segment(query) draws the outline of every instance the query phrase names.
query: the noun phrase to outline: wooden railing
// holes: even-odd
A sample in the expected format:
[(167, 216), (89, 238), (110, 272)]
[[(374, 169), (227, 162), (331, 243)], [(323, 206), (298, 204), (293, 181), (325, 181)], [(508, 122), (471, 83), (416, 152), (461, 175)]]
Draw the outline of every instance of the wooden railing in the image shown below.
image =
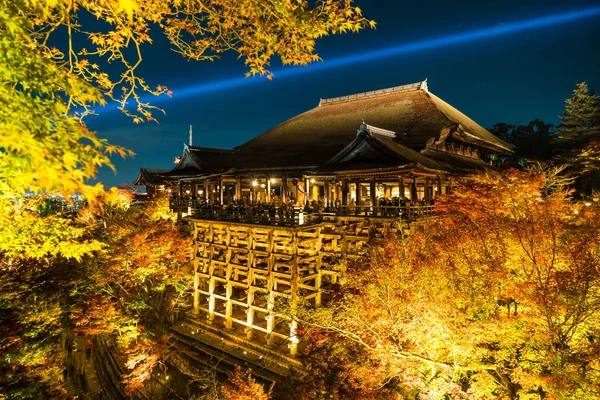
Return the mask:
[(176, 198), (172, 198), (170, 204), (172, 212), (183, 212), (188, 213), (195, 218), (268, 225), (294, 226), (314, 224), (322, 221), (322, 215), (318, 212), (306, 211), (301, 207), (294, 207), (290, 206), (280, 207), (265, 205), (253, 204), (227, 205), (223, 206), (216, 204), (206, 204), (196, 199)]
[(187, 213), (196, 218), (203, 219), (271, 225), (291, 226), (306, 225), (322, 222), (324, 216), (349, 216), (387, 218), (400, 218), (411, 221), (434, 213), (434, 205), (428, 205), (374, 206), (357, 205), (330, 207), (318, 210), (309, 208), (288, 206), (278, 207), (273, 205), (257, 204), (235, 204), (229, 205), (207, 204), (195, 198), (173, 197), (170, 200), (170, 207), (173, 212), (182, 212)]
[(413, 220), (425, 216), (434, 214), (434, 205), (415, 205), (393, 206), (360, 206), (353, 205), (349, 206), (340, 206), (332, 210), (336, 215), (351, 216), (377, 217), (382, 218), (401, 218), (409, 220)]

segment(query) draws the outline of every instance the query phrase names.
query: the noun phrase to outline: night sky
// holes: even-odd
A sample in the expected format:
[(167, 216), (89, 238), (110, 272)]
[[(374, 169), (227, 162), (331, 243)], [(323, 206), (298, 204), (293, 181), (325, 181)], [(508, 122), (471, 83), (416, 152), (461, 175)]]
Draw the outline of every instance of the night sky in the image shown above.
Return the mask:
[(598, 1), (511, 0), (444, 2), (440, 1), (356, 0), (366, 17), (379, 23), (376, 29), (353, 34), (331, 36), (318, 41), (317, 50), (323, 61), (323, 66), (309, 68), (305, 71), (281, 73), (278, 60), (273, 60), (274, 80), (256, 79), (216, 90), (201, 91), (192, 95), (190, 88), (230, 79), (239, 82), (246, 71), (242, 61), (230, 54), (213, 63), (189, 61), (170, 51), (168, 42), (156, 32), (153, 37), (155, 44), (145, 48), (145, 57), (140, 73), (153, 86), (166, 85), (173, 90), (173, 97), (154, 101), (167, 112), (159, 118), (160, 124), (150, 123), (135, 126), (131, 120), (110, 109), (99, 110), (99, 116), (90, 116), (86, 122), (100, 136), (134, 151), (137, 156), (124, 160), (113, 158), (118, 175), (107, 169), (101, 171), (99, 179), (108, 187), (134, 181), (141, 167), (172, 169), (174, 157), (182, 153), (183, 143), (187, 143), (189, 124), (193, 125), (195, 146), (230, 148), (239, 145), (293, 116), (317, 106), (320, 99), (401, 85), (428, 79), (429, 90), (448, 102), (485, 127), (501, 121), (513, 124), (524, 124), (536, 118), (556, 124), (563, 110), (565, 98), (569, 97), (576, 83), (585, 81), (600, 92), (600, 16), (479, 40), (433, 48), (331, 68), (326, 64), (340, 57), (492, 27), (500, 27), (518, 21), (580, 9), (600, 6)]

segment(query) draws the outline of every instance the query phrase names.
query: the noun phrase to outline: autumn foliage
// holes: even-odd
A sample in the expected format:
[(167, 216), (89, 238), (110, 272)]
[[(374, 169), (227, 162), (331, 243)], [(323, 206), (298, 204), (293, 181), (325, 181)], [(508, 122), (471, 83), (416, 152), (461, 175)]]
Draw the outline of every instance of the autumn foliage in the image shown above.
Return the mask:
[(234, 371), (229, 374), (226, 382), (222, 385), (220, 398), (224, 400), (269, 400), (273, 389), (273, 385), (266, 391), (264, 386), (256, 381), (252, 375), (251, 370), (244, 371), (238, 366)]
[[(317, 330), (346, 340), (347, 350), (338, 343), (331, 344), (330, 354), (344, 366), (336, 365), (345, 386), (357, 390), (362, 398), (483, 399), (502, 398), (569, 398), (594, 399), (600, 395), (600, 246), (600, 220), (598, 204), (573, 204), (564, 191), (556, 190), (544, 196), (548, 182), (545, 176), (511, 171), (506, 173), (490, 173), (461, 181), (450, 195), (436, 202), (440, 217), (412, 224), (409, 236), (401, 236), (373, 245), (366, 259), (350, 264), (341, 299), (301, 316)], [(317, 369), (329, 380), (326, 364)], [(362, 356), (356, 356), (356, 349), (362, 349)]]
[[(155, 367), (169, 355), (168, 337), (159, 326), (168, 327), (176, 311), (186, 307), (190, 280), (180, 272), (180, 267), (188, 260), (189, 238), (174, 225), (173, 221), (164, 217), (164, 201), (130, 208), (131, 197), (126, 192), (114, 190), (107, 193), (70, 220), (70, 225), (81, 232), (80, 240), (97, 242), (100, 248), (78, 260), (61, 257), (49, 257), (42, 259), (5, 256), (0, 259), (0, 373), (5, 377), (0, 384), (0, 392), (15, 397), (59, 396), (64, 393), (60, 387), (65, 353), (62, 349), (62, 339), (69, 330), (89, 338), (95, 335), (114, 337), (116, 345), (114, 351), (124, 361), (127, 372), (124, 383), (130, 392), (138, 388), (151, 376)], [(57, 214), (57, 218), (69, 218)]]

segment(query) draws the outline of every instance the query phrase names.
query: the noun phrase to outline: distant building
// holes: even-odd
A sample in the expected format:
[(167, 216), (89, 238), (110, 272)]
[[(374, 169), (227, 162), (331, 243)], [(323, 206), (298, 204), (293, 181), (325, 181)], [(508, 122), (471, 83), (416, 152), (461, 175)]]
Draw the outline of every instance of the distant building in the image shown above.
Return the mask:
[(142, 169), (136, 183), (157, 191), (170, 191), (172, 211), (187, 214), (193, 236), (194, 314), (205, 315), (210, 325), (220, 318), (226, 329), (238, 330), (256, 345), (276, 346), (280, 339), (296, 354), (300, 341), (296, 336), (297, 323), (277, 314), (274, 309), (277, 297), (289, 298), (293, 307), (301, 299), (321, 304), (322, 286), (336, 282), (344, 272), (339, 258), (358, 256), (370, 238), (385, 236), (399, 218), (412, 220), (432, 212), (435, 198), (449, 192), (454, 178), (490, 168), (495, 156), (512, 152), (512, 146), (496, 137), (459, 111), (430, 92), (425, 81), (408, 85), (322, 100), (317, 107), (290, 119), (232, 150), (186, 146), (176, 166), (171, 171)]

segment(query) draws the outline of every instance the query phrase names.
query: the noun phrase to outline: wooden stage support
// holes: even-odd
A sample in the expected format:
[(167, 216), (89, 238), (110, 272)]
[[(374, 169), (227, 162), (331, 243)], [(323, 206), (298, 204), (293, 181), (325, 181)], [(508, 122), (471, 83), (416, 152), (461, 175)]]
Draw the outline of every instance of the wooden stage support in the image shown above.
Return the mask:
[(298, 353), (297, 322), (279, 313), (276, 306), (279, 300), (284, 299), (291, 310), (301, 301), (310, 301), (318, 307), (321, 303), (321, 286), (327, 282), (335, 283), (344, 276), (344, 258), (360, 256), (370, 238), (387, 236), (394, 220), (381, 218), (347, 217), (336, 217), (334, 221), (305, 226), (290, 227), (258, 225), (187, 218), (191, 225), (193, 242), (191, 257), (194, 273), (194, 315), (205, 314), (209, 324), (222, 324), (223, 329), (233, 329), (235, 324), (243, 326), (248, 340), (252, 340), (257, 335), (263, 335), (267, 345), (273, 345), (276, 338), (287, 340), (291, 356)]

